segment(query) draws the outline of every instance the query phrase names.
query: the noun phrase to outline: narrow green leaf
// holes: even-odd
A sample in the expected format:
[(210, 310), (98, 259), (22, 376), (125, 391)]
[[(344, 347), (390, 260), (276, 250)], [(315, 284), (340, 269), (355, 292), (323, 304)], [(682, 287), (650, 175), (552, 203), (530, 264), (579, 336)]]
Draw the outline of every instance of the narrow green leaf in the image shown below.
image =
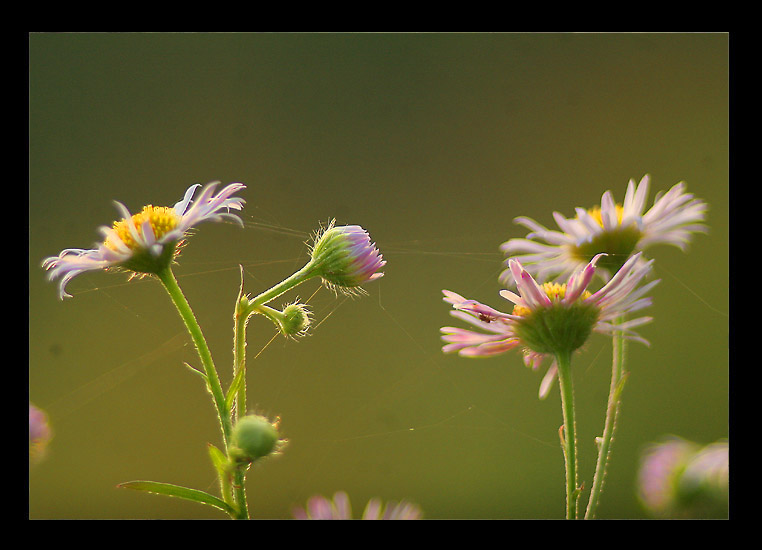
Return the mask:
[(208, 378), (205, 373), (197, 369), (188, 363), (184, 361), (184, 366), (186, 367), (194, 373), (202, 377), (207, 383), (208, 385)]
[(221, 476), (226, 473), (226, 467), (228, 460), (224, 453), (211, 443), (207, 443), (208, 450), (211, 460), (216, 472)]
[(121, 483), (116, 487), (149, 492), (151, 493), (180, 498), (208, 505), (219, 509), (233, 516), (237, 513), (231, 506), (219, 498), (203, 491), (166, 483), (140, 480)]
[(220, 484), (220, 488), (224, 501), (233, 506), (231, 487), (231, 474), (228, 470), (229, 462), (225, 454), (212, 444), (211, 443), (207, 443), (209, 455), (218, 477)]
[(624, 388), (625, 383), (628, 379), (629, 373), (625, 373), (619, 381), (616, 386), (614, 394), (614, 401), (618, 401), (622, 392)]
[(226, 397), (226, 406), (228, 410), (231, 410), (234, 400), (237, 395), (238, 391), (243, 383), (245, 378), (245, 368), (239, 368), (231, 384)]

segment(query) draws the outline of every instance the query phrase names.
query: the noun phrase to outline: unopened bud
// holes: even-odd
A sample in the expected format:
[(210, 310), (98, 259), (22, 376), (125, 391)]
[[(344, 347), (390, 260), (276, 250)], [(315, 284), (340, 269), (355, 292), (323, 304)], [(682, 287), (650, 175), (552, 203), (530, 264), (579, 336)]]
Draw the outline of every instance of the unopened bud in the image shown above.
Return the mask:
[(335, 227), (332, 221), (326, 230), (317, 235), (311, 254), (314, 268), (327, 286), (351, 292), (353, 288), (383, 276), (379, 271), (386, 263), (366, 232), (362, 227), (356, 225)]
[(240, 419), (234, 427), (231, 442), (230, 455), (237, 462), (252, 462), (258, 459), (272, 454), (278, 451), (282, 444), (276, 423), (270, 422), (267, 418), (257, 415), (249, 415)]

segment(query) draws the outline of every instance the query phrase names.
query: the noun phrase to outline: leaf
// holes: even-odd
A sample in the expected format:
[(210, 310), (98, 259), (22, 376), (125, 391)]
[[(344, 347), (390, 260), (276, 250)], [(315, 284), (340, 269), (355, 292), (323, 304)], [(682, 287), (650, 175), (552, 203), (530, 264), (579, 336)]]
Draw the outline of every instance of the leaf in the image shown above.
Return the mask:
[(184, 366), (194, 373), (200, 376), (206, 381), (206, 382), (208, 386), (208, 378), (205, 373), (197, 369), (188, 363), (184, 361)]
[(220, 489), (224, 500), (232, 505), (231, 484), (231, 475), (228, 469), (229, 465), (229, 461), (225, 454), (212, 444), (211, 443), (207, 443), (209, 455), (218, 477), (220, 484)]
[(238, 391), (241, 387), (244, 382), (245, 378), (245, 368), (238, 368), (238, 369), (230, 386), (225, 400), (227, 409), (232, 410), (233, 402), (238, 393)]
[(198, 490), (167, 483), (141, 480), (119, 483), (116, 487), (143, 491), (151, 493), (180, 498), (208, 505), (219, 509), (232, 516), (236, 515), (235, 509), (219, 498), (203, 491)]
[(228, 460), (224, 453), (211, 443), (207, 443), (208, 449), (211, 460), (216, 471), (220, 476), (227, 475), (227, 468)]

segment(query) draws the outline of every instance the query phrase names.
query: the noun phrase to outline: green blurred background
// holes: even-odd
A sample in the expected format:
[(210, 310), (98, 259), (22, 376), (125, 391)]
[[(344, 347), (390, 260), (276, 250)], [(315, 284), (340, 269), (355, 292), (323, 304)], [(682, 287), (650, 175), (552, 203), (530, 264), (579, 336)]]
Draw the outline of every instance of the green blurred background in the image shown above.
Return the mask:
[[(651, 250), (661, 282), (653, 292), (655, 322), (641, 329), (652, 346), (630, 345), (630, 375), (599, 518), (645, 518), (634, 491), (639, 454), (647, 443), (670, 433), (704, 444), (728, 435), (728, 38), (726, 34), (413, 34), (30, 34), (29, 339), (29, 398), (49, 413), (55, 435), (45, 461), (29, 470), (30, 518), (221, 518), (225, 515), (193, 503), (115, 488), (123, 480), (151, 479), (217, 492), (205, 443), (221, 444), (213, 407), (200, 381), (182, 366), (199, 363), (178, 316), (158, 282), (105, 273), (81, 275), (67, 286), (74, 298), (61, 303), (39, 266), (42, 259), (70, 247), (90, 248), (117, 215), (112, 199), (136, 211), (146, 204), (173, 205), (193, 182), (246, 182), (245, 227), (206, 223), (190, 240), (174, 270), (203, 328), (225, 386), (231, 381), (232, 310), (243, 265), (247, 292), (259, 293), (304, 265), (309, 235), (332, 218), (367, 228), (388, 262), (383, 279), (367, 286), (368, 297), (338, 298), (312, 280), (274, 304), (310, 296), (318, 327), (299, 343), (279, 338), (268, 321), (255, 317), (248, 326), (249, 408), (280, 418), (289, 445), (281, 456), (253, 468), (247, 478), (251, 513), (256, 518), (286, 518), (311, 495), (348, 491), (357, 515), (370, 497), (418, 502), (427, 518), (562, 518), (564, 513), (564, 468), (557, 432), (562, 420), (557, 385), (545, 402), (536, 397), (542, 373), (525, 369), (518, 352), (483, 361), (441, 354), (438, 328), (453, 323), (440, 289), (450, 289), (500, 309), (501, 242), (527, 234), (512, 218), (525, 214), (554, 229), (553, 210), (572, 216), (575, 206), (593, 207), (608, 188), (622, 201), (628, 179), (652, 174), (651, 196), (681, 181), (710, 204), (708, 235), (697, 235), (688, 255), (668, 246)], [(608, 389), (611, 342), (596, 334), (573, 360), (582, 478), (589, 488)]]

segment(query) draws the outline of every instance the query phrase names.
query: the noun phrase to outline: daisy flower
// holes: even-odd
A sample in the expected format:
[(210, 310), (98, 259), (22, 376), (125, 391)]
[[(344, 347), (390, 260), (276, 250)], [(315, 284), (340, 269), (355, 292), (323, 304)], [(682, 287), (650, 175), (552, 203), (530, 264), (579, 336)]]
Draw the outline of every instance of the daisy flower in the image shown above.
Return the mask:
[(538, 284), (517, 258), (509, 261), (510, 274), (517, 283), (518, 294), (507, 290), (500, 291), (500, 295), (514, 304), (512, 313), (505, 313), (447, 290), (443, 290), (444, 300), (453, 306), (452, 315), (476, 327), (481, 331), (446, 326), (441, 328), (444, 353), (457, 352), (464, 357), (487, 357), (501, 354), (516, 348), (522, 349), (525, 364), (536, 370), (546, 357), (551, 356), (554, 360), (540, 386), (540, 399), (546, 396), (557, 373), (556, 355), (571, 353), (583, 345), (592, 332), (610, 334), (620, 330), (626, 338), (648, 344), (633, 328), (651, 321), (651, 317), (639, 317), (621, 323), (622, 314), (638, 311), (651, 304), (651, 299), (643, 296), (660, 281), (655, 280), (638, 288), (639, 284), (650, 271), (653, 260), (640, 262), (641, 252), (631, 257), (611, 279), (598, 292), (590, 293), (587, 289), (597, 269), (596, 264), (606, 255), (598, 254), (584, 267), (570, 276), (565, 284), (551, 283)]
[[(293, 512), (295, 519), (320, 520), (348, 520), (353, 519), (349, 499), (344, 491), (335, 493), (332, 500), (319, 496), (313, 496), (308, 500), (306, 509), (296, 508)], [(404, 501), (398, 503), (390, 502), (384, 506), (380, 499), (374, 498), (368, 502), (361, 519), (366, 520), (416, 520), (422, 518), (421, 510), (414, 504)]]
[[(529, 217), (516, 217), (514, 222), (531, 230), (527, 237), (511, 239), (500, 246), (506, 256), (516, 258), (539, 280), (558, 280), (580, 269), (596, 254), (605, 253), (597, 272), (605, 281), (618, 270), (633, 252), (642, 251), (656, 244), (673, 245), (685, 251), (694, 232), (706, 232), (707, 228), (703, 223), (708, 204), (686, 192), (685, 182), (679, 182), (666, 193), (657, 195), (651, 208), (644, 213), (650, 182), (650, 175), (645, 175), (637, 186), (633, 180), (629, 181), (623, 204), (615, 204), (611, 190), (602, 195), (601, 205), (587, 210), (577, 207), (575, 218), (567, 218), (558, 212), (552, 213), (560, 231), (548, 229)], [(500, 274), (500, 281), (507, 285), (515, 283), (509, 267)]]
[(132, 215), (124, 205), (115, 201), (115, 205), (122, 216), (121, 220), (113, 223), (112, 227), (103, 226), (99, 228), (105, 240), (92, 249), (65, 249), (57, 256), (46, 258), (41, 266), (48, 271), (48, 280), (59, 279), (59, 298), (72, 297), (65, 290), (66, 284), (74, 277), (84, 272), (114, 268), (122, 268), (137, 274), (157, 273), (168, 267), (175, 256), (182, 241), (192, 227), (204, 221), (219, 221), (228, 219), (244, 225), (240, 218), (228, 210), (241, 210), (245, 201), (241, 198), (230, 196), (246, 187), (241, 183), (232, 183), (215, 195), (215, 190), (220, 181), (206, 184), (194, 201), (193, 197), (200, 184), (195, 184), (188, 188), (182, 200), (170, 207), (145, 206), (140, 213)]

